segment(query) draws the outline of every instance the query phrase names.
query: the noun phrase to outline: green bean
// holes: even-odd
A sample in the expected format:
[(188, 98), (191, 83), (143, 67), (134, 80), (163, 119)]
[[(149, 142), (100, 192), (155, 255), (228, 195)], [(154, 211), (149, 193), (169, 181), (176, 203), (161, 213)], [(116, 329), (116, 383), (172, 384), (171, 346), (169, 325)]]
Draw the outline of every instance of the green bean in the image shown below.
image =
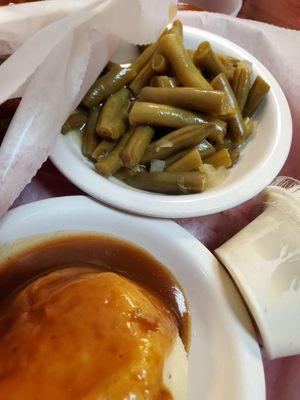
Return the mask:
[(224, 65), (225, 64), (230, 63), (234, 66), (236, 66), (239, 61), (237, 58), (231, 56), (225, 55), (221, 53), (215, 52), (215, 53)]
[(122, 181), (126, 181), (127, 180), (138, 173), (143, 172), (145, 172), (146, 168), (145, 166), (138, 164), (134, 169), (130, 168), (121, 167), (114, 175), (114, 177)]
[(234, 149), (230, 149), (229, 152), (230, 157), (232, 162), (232, 165), (236, 163), (238, 160), (240, 155), (239, 151), (235, 148)]
[(172, 154), (165, 159), (165, 168), (167, 169), (170, 165), (174, 163), (178, 160), (184, 156), (190, 151), (194, 148), (192, 147), (187, 149), (186, 149)]
[(134, 131), (131, 127), (121, 138), (112, 151), (108, 155), (108, 156), (99, 160), (95, 165), (96, 170), (102, 175), (106, 177), (113, 175), (122, 167), (122, 163), (120, 155)]
[(190, 125), (209, 125), (215, 127), (211, 132), (211, 137), (214, 141), (221, 142), (226, 134), (226, 129), (227, 125), (226, 122), (220, 120), (212, 117), (194, 113), (176, 107), (165, 105), (139, 101), (135, 103), (130, 113), (129, 118), (131, 125), (142, 125), (161, 126), (173, 128), (178, 128)]
[[(211, 154), (213, 154), (216, 150), (214, 146), (205, 139), (203, 141), (199, 143), (196, 147), (197, 148), (200, 155), (201, 159), (206, 157)], [(178, 160), (183, 157), (191, 151), (195, 147), (191, 147), (189, 148), (172, 154), (168, 157), (165, 160), (165, 166), (166, 168), (177, 161)]]
[(140, 93), (139, 100), (170, 105), (182, 108), (216, 114), (220, 115), (227, 114), (229, 107), (226, 93), (223, 91), (210, 91), (187, 87), (171, 88), (166, 88), (144, 87)]
[(201, 158), (204, 158), (212, 154), (216, 151), (215, 147), (209, 142), (207, 140), (203, 140), (203, 141), (199, 143), (198, 148)]
[(199, 151), (196, 146), (186, 154), (166, 168), (167, 173), (168, 172), (179, 172), (192, 171), (200, 168), (203, 164)]
[(183, 28), (182, 24), (180, 20), (175, 20), (173, 23), (172, 27), (169, 31), (168, 33), (174, 33), (178, 35), (179, 35), (179, 37), (183, 38)]
[(137, 172), (136, 173), (133, 169), (122, 167), (113, 175), (113, 176), (119, 180), (121, 181), (125, 181), (136, 174)]
[(229, 81), (231, 81), (233, 77), (235, 67), (237, 66), (238, 60), (232, 57), (223, 55), (224, 54), (216, 53), (219, 59), (224, 65), (226, 69), (226, 74)]
[(83, 136), (82, 145), (82, 151), (83, 155), (89, 158), (91, 158), (91, 156), (97, 145), (99, 141), (99, 137), (96, 130), (97, 121), (100, 113), (101, 105), (99, 105), (89, 110), (89, 112), (87, 124), (86, 129)]
[(232, 166), (232, 162), (228, 149), (225, 149), (225, 148), (215, 152), (215, 153), (209, 156), (204, 159), (204, 163), (213, 165), (216, 168), (223, 166), (227, 168), (231, 167)]
[(121, 154), (121, 158), (124, 166), (128, 168), (132, 168), (136, 166), (140, 161), (145, 152), (146, 149), (150, 143), (153, 137), (155, 132), (153, 128), (149, 126), (139, 126), (135, 128), (134, 132), (127, 143)]
[(153, 55), (151, 62), (151, 67), (154, 72), (157, 73), (161, 74), (167, 72), (169, 68), (169, 66), (168, 61), (164, 55), (158, 53), (158, 54)]
[(227, 70), (225, 66), (221, 61), (218, 56), (213, 50), (209, 42), (203, 41), (198, 47), (194, 55), (194, 61), (195, 65), (207, 71), (214, 77), (219, 74), (223, 73), (227, 75)]
[(151, 143), (148, 147), (142, 159), (144, 161), (149, 161), (153, 159), (157, 159), (164, 160), (172, 154), (184, 149), (191, 148), (189, 147), (195, 146), (202, 142), (211, 132), (214, 128), (211, 126), (205, 126), (188, 126), (178, 129)]
[(246, 117), (252, 117), (263, 101), (270, 88), (269, 84), (265, 81), (259, 76), (257, 76), (251, 88), (250, 89), (246, 103), (243, 112), (243, 116)]
[(114, 140), (122, 136), (125, 132), (129, 124), (129, 110), (131, 106), (131, 94), (129, 90), (125, 88), (123, 88), (117, 92), (109, 97), (104, 105), (97, 123), (97, 134), (103, 137), (107, 137)]
[(174, 33), (170, 33), (162, 36), (159, 41), (161, 49), (163, 53), (167, 58), (174, 71), (176, 76), (183, 86), (199, 88), (200, 89), (210, 90), (213, 88), (211, 86), (196, 67), (193, 62), (183, 44), (182, 40), (178, 34)]
[(83, 130), (86, 126), (87, 122), (87, 115), (84, 111), (80, 109), (76, 109), (68, 118), (62, 127), (61, 134), (65, 134), (75, 129)]
[[(227, 122), (235, 117), (235, 112), (228, 104), (228, 110), (226, 114), (212, 114), (214, 117), (223, 121)], [(227, 101), (227, 96), (226, 99)]]
[(112, 151), (116, 144), (116, 142), (103, 139), (98, 145), (95, 149), (92, 154), (92, 158), (95, 160), (105, 157)]
[(173, 88), (177, 87), (178, 85), (176, 79), (177, 78), (166, 76), (154, 76), (151, 78), (150, 85), (153, 87)]
[(226, 149), (230, 149), (233, 145), (233, 143), (231, 139), (227, 137), (225, 138), (224, 139), (223, 143), (215, 144), (215, 148), (216, 150), (220, 150), (225, 148)]
[(241, 112), (243, 112), (244, 107), (249, 93), (251, 82), (251, 77), (252, 73), (250, 69), (242, 66), (238, 66), (238, 67), (234, 69), (233, 80), (232, 78), (231, 86), (236, 98)]
[(110, 95), (115, 93), (120, 90), (123, 86), (128, 84), (136, 75), (136, 70), (132, 68), (124, 68), (120, 70), (116, 69), (113, 69), (109, 71), (95, 82), (84, 97), (83, 102), (87, 107), (91, 108), (100, 103), (106, 98)]
[(141, 173), (137, 174), (127, 181), (128, 184), (139, 189), (144, 190), (161, 193), (178, 194), (198, 193), (204, 190), (206, 177), (204, 173), (197, 171), (195, 172), (165, 172), (145, 173)]
[(156, 42), (146, 47), (144, 51), (132, 62), (132, 68), (138, 73), (141, 71), (150, 60), (159, 47), (158, 42)]
[(195, 50), (188, 49), (187, 51), (192, 61), (194, 60), (194, 58)]
[[(215, 127), (209, 135), (209, 139), (213, 141), (215, 145), (216, 144), (220, 144), (223, 143), (226, 132), (226, 127), (226, 125), (224, 130), (222, 130), (220, 129), (220, 125), (216, 125), (213, 123), (212, 122), (212, 127), (215, 126)], [(214, 119), (211, 116), (212, 120)], [(225, 122), (223, 121), (222, 121), (223, 123)], [(225, 124), (227, 125), (226, 122)]]
[(120, 66), (121, 65), (110, 61), (106, 64), (106, 69), (109, 70), (119, 70), (119, 71), (123, 68)]
[(137, 75), (131, 83), (129, 87), (132, 92), (136, 95), (138, 95), (142, 88), (148, 84), (155, 73), (155, 72), (152, 67), (152, 61), (154, 57), (154, 55), (157, 55), (157, 50), (152, 57), (139, 73)]
[(233, 109), (235, 113), (233, 118), (228, 121), (228, 126), (231, 134), (236, 143), (240, 144), (244, 142), (246, 138), (246, 129), (243, 118), (240, 111), (237, 101), (225, 74), (221, 73), (222, 74), (217, 75), (211, 83), (214, 89), (218, 90), (222, 90), (226, 92), (228, 100), (229, 106)]

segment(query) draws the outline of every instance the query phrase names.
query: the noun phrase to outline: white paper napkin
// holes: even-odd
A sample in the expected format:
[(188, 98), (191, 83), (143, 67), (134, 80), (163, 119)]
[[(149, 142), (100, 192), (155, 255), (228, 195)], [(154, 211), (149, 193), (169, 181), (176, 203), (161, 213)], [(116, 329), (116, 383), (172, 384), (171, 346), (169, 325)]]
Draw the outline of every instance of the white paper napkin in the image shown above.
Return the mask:
[(117, 48), (121, 38), (136, 44), (152, 43), (172, 17), (176, 8), (176, 0), (88, 0), (62, 1), (54, 0), (6, 7), (0, 7), (0, 55), (14, 52), (0, 67), (0, 103), (10, 98), (22, 96), (22, 100), (0, 148), (0, 216), (4, 214), (25, 186), (32, 178), (48, 156), (64, 121), (70, 113), (79, 103), (86, 92)]

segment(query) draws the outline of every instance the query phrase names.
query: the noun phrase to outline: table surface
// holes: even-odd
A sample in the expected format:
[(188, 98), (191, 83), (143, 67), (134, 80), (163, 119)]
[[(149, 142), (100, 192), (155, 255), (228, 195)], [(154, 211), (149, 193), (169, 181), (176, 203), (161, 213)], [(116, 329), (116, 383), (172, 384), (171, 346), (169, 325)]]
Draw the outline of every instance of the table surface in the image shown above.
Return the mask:
[[(296, 29), (300, 29), (300, 0), (244, 0), (242, 8), (238, 16), (244, 18), (252, 19), (276, 25), (287, 28)], [(8, 0), (0, 0), (0, 6), (6, 5), (10, 3), (21, 3), (31, 1), (35, 0), (16, 0), (12, 1)]]
[(242, 8), (238, 16), (242, 18), (246, 18), (260, 21), (276, 25), (287, 28), (296, 29), (300, 29), (300, 0), (244, 0)]
[[(242, 8), (238, 16), (242, 18), (246, 18), (265, 22), (287, 28), (296, 29), (300, 29), (300, 0), (244, 0)], [(265, 360), (265, 366), (267, 389), (267, 400), (298, 400), (300, 397), (300, 357), (290, 357), (290, 358), (272, 361), (272, 362)], [(42, 167), (31, 184), (27, 186), (15, 203), (14, 206), (30, 201), (34, 201), (38, 199), (62, 195), (61, 188), (63, 186), (64, 195), (72, 195), (83, 193), (71, 183), (65, 179), (49, 160)], [(8, 104), (0, 107), (0, 143), (16, 104)], [(219, 236), (220, 244), (228, 239), (220, 232)], [(4, 0), (0, 0), (0, 5), (6, 4), (10, 1)], [(214, 220), (212, 215), (210, 219), (212, 230)], [(210, 248), (209, 241), (205, 244)], [(232, 223), (229, 217), (228, 223)], [(15, 0), (16, 3), (21, 1)]]

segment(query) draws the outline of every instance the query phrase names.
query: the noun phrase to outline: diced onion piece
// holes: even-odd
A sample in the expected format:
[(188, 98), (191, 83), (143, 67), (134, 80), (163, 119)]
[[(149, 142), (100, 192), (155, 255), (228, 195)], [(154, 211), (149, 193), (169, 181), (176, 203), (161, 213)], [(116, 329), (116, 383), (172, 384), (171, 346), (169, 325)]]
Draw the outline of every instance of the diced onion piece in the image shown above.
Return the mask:
[(206, 188), (211, 188), (220, 185), (225, 180), (228, 175), (228, 170), (223, 166), (216, 168), (213, 166), (209, 164), (204, 164), (201, 168), (205, 173), (207, 178), (206, 181)]
[(150, 173), (157, 172), (163, 172), (166, 164), (164, 160), (160, 160), (154, 159), (152, 161), (151, 159), (150, 169)]

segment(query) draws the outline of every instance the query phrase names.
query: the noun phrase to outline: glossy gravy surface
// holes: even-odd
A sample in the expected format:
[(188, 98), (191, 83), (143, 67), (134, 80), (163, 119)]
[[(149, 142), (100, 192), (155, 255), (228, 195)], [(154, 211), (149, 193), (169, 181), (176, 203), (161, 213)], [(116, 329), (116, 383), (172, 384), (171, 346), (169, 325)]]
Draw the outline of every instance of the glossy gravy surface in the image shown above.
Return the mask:
[(164, 385), (162, 379), (165, 358), (171, 353), (178, 330), (187, 348), (189, 333), (189, 314), (181, 288), (172, 275), (156, 260), (149, 254), (133, 245), (110, 237), (88, 234), (48, 240), (27, 250), (8, 260), (1, 270), (0, 279), (0, 400), (65, 400), (126, 399), (173, 400), (172, 395)]
[(40, 244), (33, 246), (11, 258), (0, 267), (0, 306), (7, 301), (11, 295), (32, 280), (48, 272), (76, 263), (103, 270), (116, 272), (128, 278), (144, 287), (152, 293), (158, 296), (172, 313), (176, 320), (180, 336), (186, 348), (189, 348), (190, 326), (190, 317), (186, 299), (180, 285), (171, 273), (156, 259), (151, 254), (134, 244), (109, 236), (89, 233), (53, 238), (44, 241)]

